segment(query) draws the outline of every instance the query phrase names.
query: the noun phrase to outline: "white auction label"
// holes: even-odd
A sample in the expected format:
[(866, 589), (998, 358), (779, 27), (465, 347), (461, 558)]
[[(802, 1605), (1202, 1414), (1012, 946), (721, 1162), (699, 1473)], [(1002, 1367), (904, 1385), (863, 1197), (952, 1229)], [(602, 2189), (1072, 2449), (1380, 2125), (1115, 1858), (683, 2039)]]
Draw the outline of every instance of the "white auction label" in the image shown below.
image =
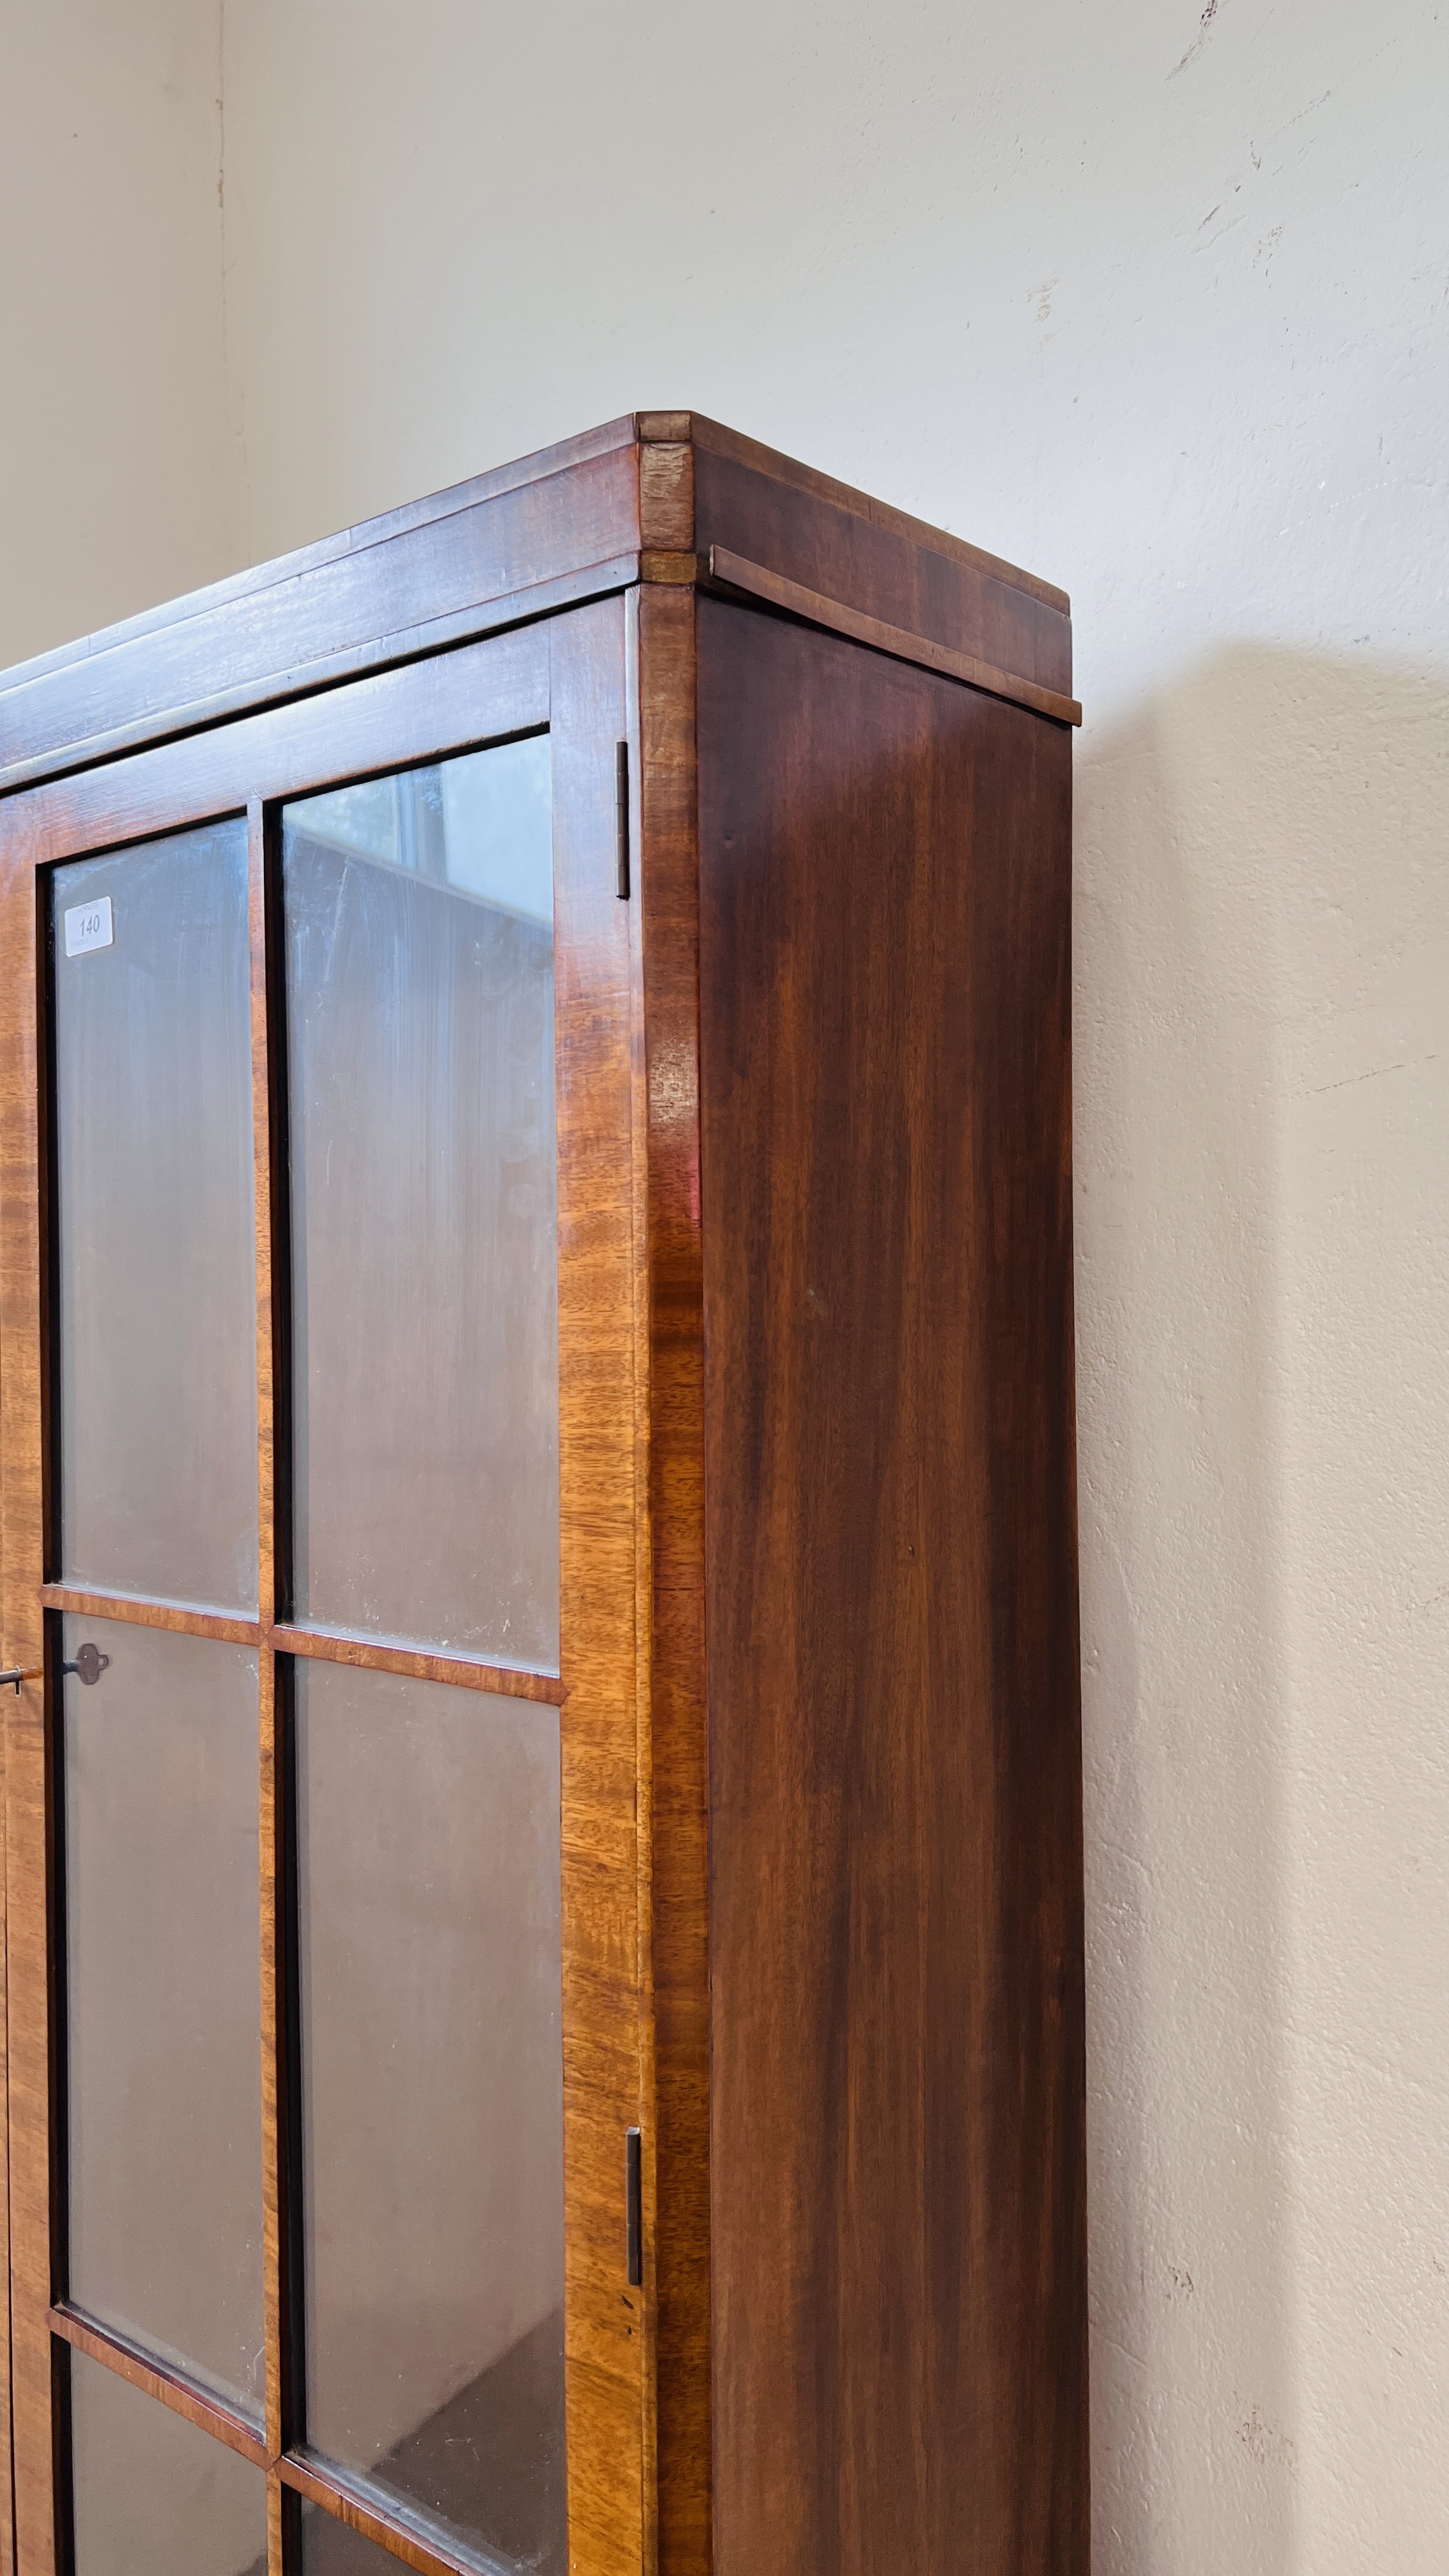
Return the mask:
[(88, 903), (67, 909), (64, 914), (65, 950), (67, 956), (75, 956), (113, 944), (112, 902), (110, 896), (101, 896)]

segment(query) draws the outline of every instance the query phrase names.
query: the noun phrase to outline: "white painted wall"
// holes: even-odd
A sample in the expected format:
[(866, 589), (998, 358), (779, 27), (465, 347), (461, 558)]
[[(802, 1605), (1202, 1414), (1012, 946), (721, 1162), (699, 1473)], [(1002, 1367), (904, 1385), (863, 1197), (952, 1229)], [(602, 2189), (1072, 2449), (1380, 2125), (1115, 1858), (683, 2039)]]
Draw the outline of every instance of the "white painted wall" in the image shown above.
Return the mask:
[(0, 0), (0, 668), (230, 570), (223, 344), (219, 0)]
[[(1437, 2576), (1449, 2559), (1444, 2393), (1449, 2380), (1449, 1726), (1449, 1335), (1445, 1335), (1449, 736), (1445, 475), (1449, 27), (1432, 0), (1370, 12), (1345, 0), (1050, 0), (1013, 12), (945, 0), (516, 9), (457, 0), (253, 0), (226, 11), (226, 424), (210, 394), (222, 290), (198, 85), (167, 168), (218, 262), (210, 309), (160, 224), (146, 335), (166, 390), (119, 349), (107, 404), (74, 416), (96, 370), (63, 302), (25, 333), (36, 418), (0, 509), (32, 584), (13, 650), (217, 570), (197, 532), (220, 525), (235, 561), (259, 557), (635, 404), (696, 404), (1070, 586), (1079, 646), (1078, 1202), (1090, 1948), (1095, 2481), (1098, 2576)], [(88, 63), (82, 81), (134, 135), (163, 133), (157, 75)], [(150, 158), (111, 141), (127, 239), (150, 222)], [(76, 198), (56, 158), (34, 165), (38, 200), (70, 243)], [(70, 527), (66, 461), (86, 466), (84, 534)]]

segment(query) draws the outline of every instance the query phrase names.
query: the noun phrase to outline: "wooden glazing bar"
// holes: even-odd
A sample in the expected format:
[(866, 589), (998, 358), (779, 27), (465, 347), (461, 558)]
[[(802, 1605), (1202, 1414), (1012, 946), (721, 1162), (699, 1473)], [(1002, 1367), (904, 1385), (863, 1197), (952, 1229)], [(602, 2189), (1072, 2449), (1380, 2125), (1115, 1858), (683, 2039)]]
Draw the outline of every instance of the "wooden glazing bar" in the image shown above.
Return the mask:
[(263, 2438), (239, 2416), (182, 2376), (145, 2357), (138, 2349), (64, 2303), (48, 2310), (47, 2322), (52, 2332), (76, 2349), (105, 2366), (259, 2468), (268, 2466), (268, 2450)]
[[(287, 2283), (287, 1967), (284, 1826), (286, 1789), (274, 1654), (265, 1649), (259, 1657), (258, 1742), (260, 1949), (260, 2008), (266, 2448), (274, 2460), (289, 2435), (291, 2369)], [(264, 1634), (271, 1628), (276, 1602), (275, 1401), (280, 1318), (273, 1290), (273, 1244), (276, 1233), (273, 1142), (276, 1114), (269, 1037), (268, 895), (264, 807), (255, 797), (248, 805), (248, 887), (256, 1286), (259, 1604)], [(268, 2509), (268, 2576), (283, 2576), (281, 2514)]]
[(260, 1622), (217, 1615), (175, 1604), (158, 1603), (60, 1584), (45, 1584), (38, 1588), (42, 1608), (244, 1645), (259, 1645), (265, 1632)]
[(42, 1608), (170, 1631), (390, 1673), (559, 1706), (566, 1697), (566, 1684), (556, 1676), (496, 1666), (469, 1658), (389, 1646), (371, 1639), (296, 1626), (225, 1617), (172, 1604), (152, 1602), (59, 1584), (38, 1587)]
[(272, 2464), (267, 2471), (267, 2561), (269, 2573), (285, 2565), (284, 2516), (284, 2491), (276, 2465)]
[(466, 1658), (391, 1647), (371, 1640), (289, 1625), (277, 1625), (270, 1633), (275, 1651), (529, 1700), (559, 1707), (566, 1697), (566, 1687), (558, 1677), (487, 1664)]
[[(283, 1775), (284, 1728), (279, 1722), (276, 1660), (269, 1652), (260, 1658), (259, 1699), (260, 2012), (266, 2449), (274, 2459), (287, 2439), (291, 2409), (290, 2301), (287, 2294), (289, 2157), (288, 2153), (287, 1966), (284, 1828), (287, 1783)], [(282, 2576), (280, 2557), (272, 2558), (269, 2545), (269, 2576)]]
[(478, 2576), (478, 2561), (430, 2544), (392, 2523), (371, 2507), (349, 2483), (313, 2454), (294, 2450), (283, 2457), (276, 2468), (280, 2482), (301, 2497), (323, 2508), (363, 2537), (383, 2547), (420, 2576)]
[(924, 635), (892, 625), (810, 589), (717, 545), (709, 548), (709, 577), (723, 588), (751, 596), (814, 624), (1014, 703), (1059, 722), (1078, 727), (1082, 721), (1081, 705), (1070, 697), (945, 646)]
[(274, 1411), (274, 1327), (272, 1267), (273, 1210), (272, 1153), (273, 1108), (269, 1058), (267, 904), (264, 807), (255, 796), (248, 803), (248, 894), (251, 1056), (254, 1165), (259, 1562), (258, 1567), (259, 1618), (263, 1629), (270, 1628), (275, 1614)]

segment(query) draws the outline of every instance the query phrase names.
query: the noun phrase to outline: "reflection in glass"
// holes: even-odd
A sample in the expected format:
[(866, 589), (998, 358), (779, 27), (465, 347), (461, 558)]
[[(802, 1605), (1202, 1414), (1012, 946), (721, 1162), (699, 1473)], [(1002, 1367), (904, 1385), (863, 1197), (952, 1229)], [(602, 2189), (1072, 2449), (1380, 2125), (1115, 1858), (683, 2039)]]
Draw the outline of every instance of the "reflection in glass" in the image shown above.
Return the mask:
[(186, 2420), (88, 2357), (70, 2351), (72, 2482), (76, 2576), (255, 2576), (265, 2571), (267, 2542), (266, 2486), (263, 2473)]
[[(55, 870), (53, 890), (62, 1573), (72, 1583), (229, 1610), (253, 1610), (258, 1599), (254, 1211), (246, 823), (236, 819)], [(103, 943), (67, 953), (99, 926)]]
[(284, 860), (294, 1313), (294, 1589), (298, 1618), (552, 1671), (558, 1669), (558, 1380), (551, 835), (548, 739), (545, 735), (293, 804), (284, 810)]
[(524, 2568), (566, 2567), (562, 2331), (563, 2261), (559, 1723), (550, 1707), (310, 1660), (295, 1667), (307, 2440), (446, 2537)]
[(111, 1660), (94, 1685), (67, 1674), (63, 1683), (69, 2296), (88, 2312), (219, 2391), (260, 2421), (264, 2393), (261, 2229), (257, 1659), (254, 1649), (70, 1615), (61, 1622), (66, 1663), (89, 1641)]
[(319, 2506), (304, 2501), (300, 2515), (300, 2565), (303, 2576), (397, 2576), (398, 2559)]

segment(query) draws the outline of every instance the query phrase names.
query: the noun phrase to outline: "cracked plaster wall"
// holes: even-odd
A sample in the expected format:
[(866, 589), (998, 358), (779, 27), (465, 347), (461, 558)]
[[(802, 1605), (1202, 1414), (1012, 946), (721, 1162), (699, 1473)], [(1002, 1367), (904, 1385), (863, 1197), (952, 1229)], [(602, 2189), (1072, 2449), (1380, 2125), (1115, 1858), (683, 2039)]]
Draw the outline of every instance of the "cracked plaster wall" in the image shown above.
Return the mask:
[[(55, 354), (19, 379), (29, 412), (0, 500), (33, 642), (322, 532), (637, 403), (694, 403), (1068, 585), (1078, 636), (1077, 1194), (1090, 2002), (1095, 2520), (1098, 2576), (1436, 2576), (1449, 2561), (1443, 2394), (1449, 2375), (1449, 1725), (1449, 1334), (1445, 1334), (1449, 739), (1445, 478), (1449, 31), (1431, 0), (1371, 13), (1344, 0), (1042, 0), (1032, 9), (745, 0), (727, 12), (562, 3), (549, 15), (447, 0), (256, 0), (227, 16), (225, 353), (205, 11), (129, 10), (145, 43), (46, 63), (45, 99), (77, 83), (112, 179), (83, 216), (58, 149), (36, 150), (23, 212), (62, 226), (24, 339)], [(159, 72), (173, 37), (196, 77), (174, 116)], [(139, 345), (101, 288), (122, 271)]]

